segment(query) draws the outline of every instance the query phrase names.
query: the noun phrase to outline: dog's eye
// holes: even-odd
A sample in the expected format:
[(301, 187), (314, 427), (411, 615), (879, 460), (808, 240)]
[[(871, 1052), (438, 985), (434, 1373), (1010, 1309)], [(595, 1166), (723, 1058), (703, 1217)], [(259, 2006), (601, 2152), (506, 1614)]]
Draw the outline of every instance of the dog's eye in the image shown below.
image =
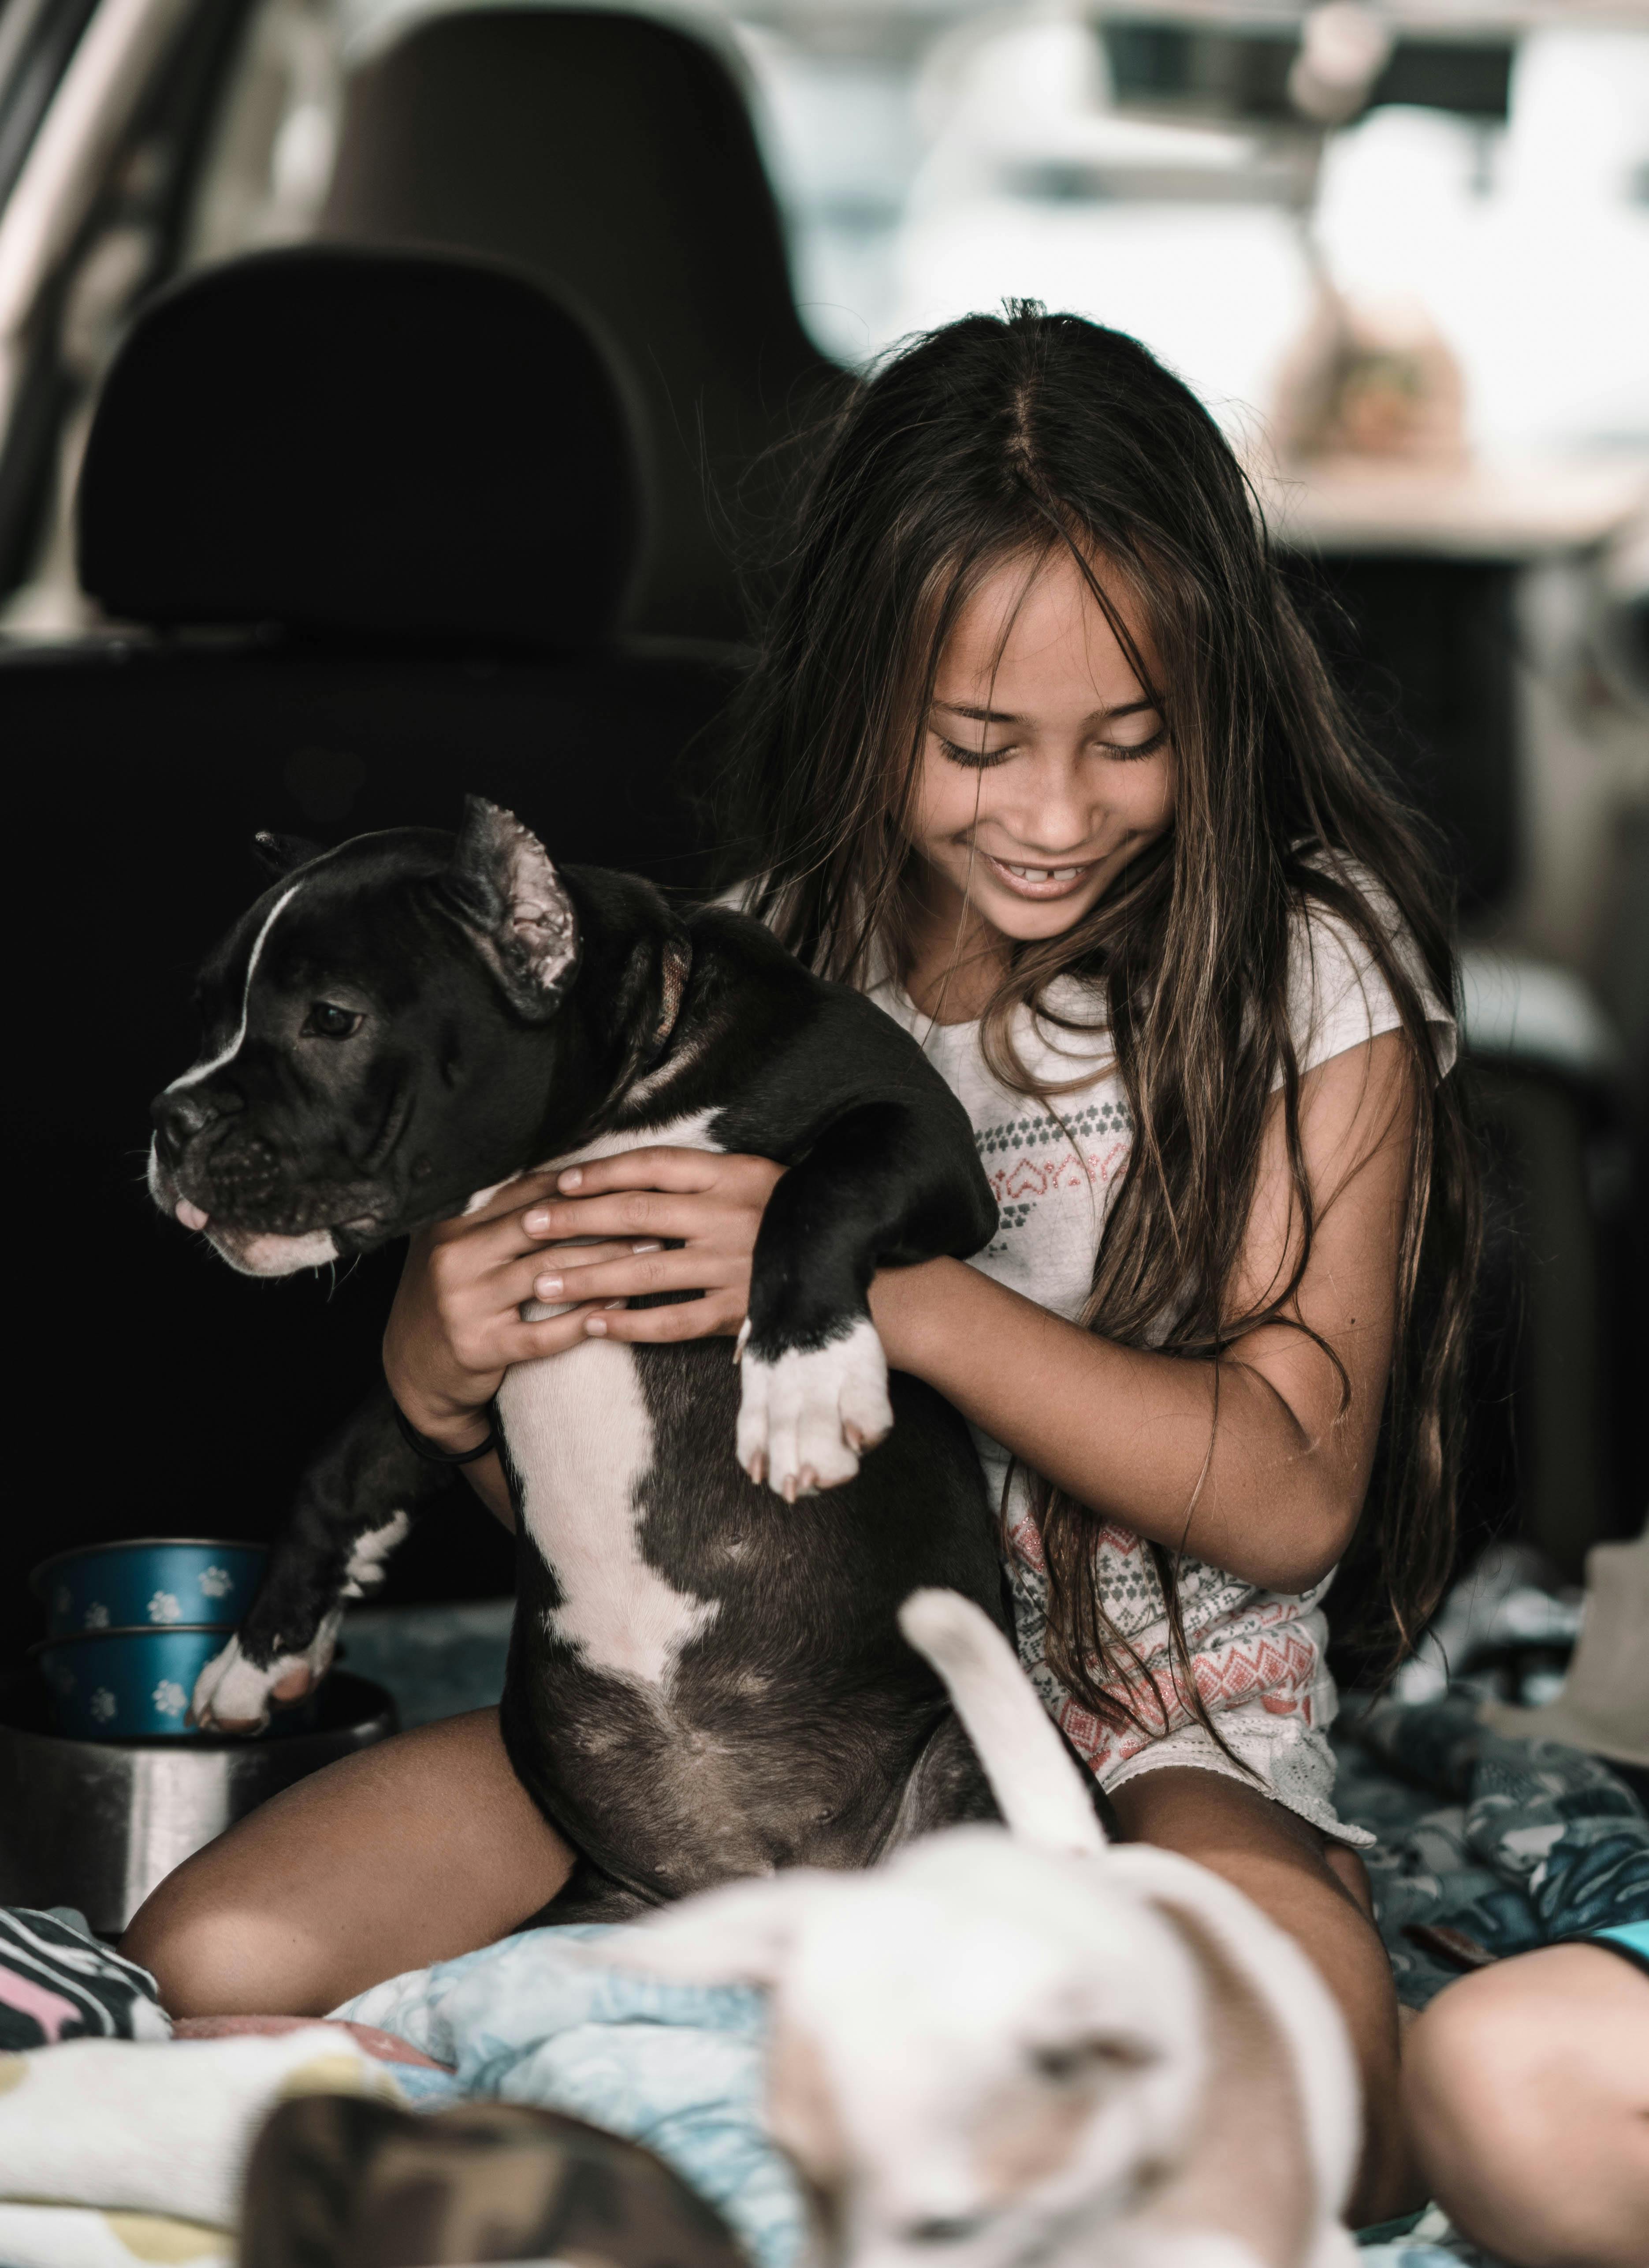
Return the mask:
[(344, 1039), (353, 1035), (364, 1021), (363, 1013), (350, 1011), (329, 1002), (312, 1003), (302, 1028), (303, 1035), (325, 1037), (330, 1039)]
[(1032, 2051), (1031, 2061), (1039, 2075), (1055, 2085), (1067, 2085), (1094, 2075), (1099, 2071), (1136, 2068), (1153, 2059), (1152, 2051), (1142, 2043), (1116, 2037), (1096, 2037), (1054, 2046), (1043, 2046)]
[(978, 2233), (984, 2224), (982, 2216), (929, 2219), (909, 2225), (904, 2233), (907, 2242), (918, 2244), (945, 2244), (966, 2242)]

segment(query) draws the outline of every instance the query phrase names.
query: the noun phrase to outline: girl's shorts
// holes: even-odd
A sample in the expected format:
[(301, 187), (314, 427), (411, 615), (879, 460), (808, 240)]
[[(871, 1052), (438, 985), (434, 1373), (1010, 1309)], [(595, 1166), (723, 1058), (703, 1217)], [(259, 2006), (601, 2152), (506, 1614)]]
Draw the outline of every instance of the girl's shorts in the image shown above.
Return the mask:
[(1596, 1944), (1617, 1954), (1645, 1974), (1649, 1974), (1649, 1919), (1609, 1926), (1569, 1941)]
[(1325, 1733), (1292, 1714), (1274, 1715), (1253, 1701), (1220, 1710), (1217, 1719), (1235, 1762), (1199, 1724), (1181, 1727), (1152, 1741), (1114, 1766), (1101, 1766), (1098, 1776), (1108, 1794), (1151, 1771), (1170, 1768), (1198, 1769), (1226, 1777), (1263, 1793), (1336, 1841), (1360, 1850), (1374, 1845), (1376, 1836), (1339, 1819), (1333, 1802), (1337, 1764)]

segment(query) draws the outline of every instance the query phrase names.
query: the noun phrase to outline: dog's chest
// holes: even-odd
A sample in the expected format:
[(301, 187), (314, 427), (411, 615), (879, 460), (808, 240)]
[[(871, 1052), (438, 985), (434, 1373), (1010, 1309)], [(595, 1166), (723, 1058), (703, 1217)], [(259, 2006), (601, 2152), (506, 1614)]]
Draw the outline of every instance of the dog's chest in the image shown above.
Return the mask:
[[(641, 1546), (642, 1484), (658, 1459), (655, 1430), (634, 1351), (615, 1341), (588, 1340), (559, 1354), (509, 1370), (497, 1395), (498, 1414), (521, 1487), (523, 1524), (556, 1580), (561, 1602), (543, 1614), (545, 1637), (574, 1651), (587, 1667), (659, 1689), (666, 1689), (681, 1652), (714, 1621), (719, 1607), (675, 1587), (644, 1555)], [(562, 1167), (652, 1145), (717, 1149), (706, 1130), (715, 1114), (704, 1112), (659, 1128), (607, 1138), (554, 1163)], [(532, 1301), (522, 1311), (529, 1321), (560, 1310)]]

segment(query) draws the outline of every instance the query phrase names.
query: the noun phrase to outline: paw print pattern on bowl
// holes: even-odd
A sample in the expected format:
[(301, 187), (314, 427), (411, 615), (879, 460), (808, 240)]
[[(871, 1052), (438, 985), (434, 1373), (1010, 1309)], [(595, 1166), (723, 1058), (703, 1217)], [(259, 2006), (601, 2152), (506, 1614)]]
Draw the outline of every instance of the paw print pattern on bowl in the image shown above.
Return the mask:
[(151, 1697), (153, 1705), (162, 1714), (168, 1717), (180, 1717), (187, 1705), (188, 1697), (182, 1686), (173, 1681), (163, 1679), (156, 1687)]
[(91, 1715), (99, 1722), (106, 1724), (116, 1714), (118, 1705), (114, 1693), (106, 1687), (97, 1687), (91, 1695), (88, 1705)]
[(92, 1602), (86, 1609), (84, 1618), (84, 1627), (88, 1630), (101, 1630), (110, 1627), (110, 1615), (107, 1606), (99, 1602)]
[[(31, 1587), (47, 1610), (48, 1638), (140, 1626), (170, 1630), (208, 1624), (231, 1629), (243, 1619), (257, 1594), (269, 1557), (266, 1545), (225, 1538), (134, 1538), (81, 1547), (42, 1562), (31, 1572)], [(107, 1623), (88, 1621), (88, 1609), (95, 1603), (107, 1608)], [(108, 1681), (121, 1699), (121, 1688)], [(145, 1702), (151, 1679), (142, 1688)]]

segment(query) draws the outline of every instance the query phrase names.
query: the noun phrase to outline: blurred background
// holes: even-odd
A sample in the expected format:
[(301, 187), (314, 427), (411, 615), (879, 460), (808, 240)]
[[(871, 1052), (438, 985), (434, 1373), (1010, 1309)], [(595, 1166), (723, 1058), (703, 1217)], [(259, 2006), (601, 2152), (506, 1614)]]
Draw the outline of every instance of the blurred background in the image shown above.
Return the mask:
[[(738, 671), (760, 607), (761, 560), (809, 431), (857, 372), (913, 330), (1026, 295), (1133, 332), (1194, 387), (1240, 450), (1294, 579), (1374, 740), (1441, 831), (1459, 893), (1470, 1050), (1491, 1181), (1491, 1241), (1476, 1351), (1468, 1540), (1518, 1533), (1572, 1581), (1590, 1543), (1639, 1526), (1646, 1491), (1643, 1202), (1649, 1025), (1649, 12), (1638, 5), (1447, 0), (971, 5), (965, 0), (784, 0), (637, 10), (292, 0), (6, 0), (0, 40), (0, 747), (17, 815), (11, 953), (36, 990), (70, 951), (94, 1069), (33, 1076), (18, 1123), (49, 1422), (121, 1475), (89, 1502), (26, 1479), (11, 1555), (107, 1533), (267, 1534), (321, 1422), (364, 1384), (388, 1277), (262, 1294), (184, 1256), (137, 1189), (149, 1094), (188, 1060), (188, 966), (253, 883), (218, 845), (255, 823), (335, 836), (398, 817), (450, 817), (512, 689), (522, 778), (563, 792), (567, 731), (600, 734), (618, 677), (656, 703), (625, 792), (655, 824)], [(592, 322), (623, 379), (649, 496), (647, 539), (627, 600), (600, 632), (604, 691), (542, 636), (357, 625), (291, 599), (185, 603), (146, 589), (142, 559), (171, 516), (106, 455), (96, 503), (80, 474), (108, 374), (165, 298), (250, 255), (305, 245), (438, 249), (526, 273)], [(302, 452), (327, 344), (298, 318), (271, 334), (270, 379), (240, 445)], [(473, 1595), (508, 1585), (504, 1544), (436, 1523), (394, 1578), (407, 1595)], [(327, 414), (370, 432), (420, 370), (364, 364), (352, 394), (332, 358)], [(688, 821), (667, 845), (596, 826), (601, 854), (690, 887)], [(419, 684), (416, 725), (338, 690), (369, 644), (377, 683)], [(88, 1311), (123, 1319), (98, 1351), (115, 1383), (87, 1396), (78, 1354)], [(233, 483), (166, 432), (179, 498)], [(418, 429), (438, 455), (453, 418), (432, 394)], [(317, 553), (341, 509), (331, 493), (312, 504)], [(387, 513), (416, 508), (418, 451)], [(522, 431), (522, 461), (569, 437)], [(467, 575), (500, 552), (477, 527)], [(463, 400), (484, 419), (486, 372)]]

